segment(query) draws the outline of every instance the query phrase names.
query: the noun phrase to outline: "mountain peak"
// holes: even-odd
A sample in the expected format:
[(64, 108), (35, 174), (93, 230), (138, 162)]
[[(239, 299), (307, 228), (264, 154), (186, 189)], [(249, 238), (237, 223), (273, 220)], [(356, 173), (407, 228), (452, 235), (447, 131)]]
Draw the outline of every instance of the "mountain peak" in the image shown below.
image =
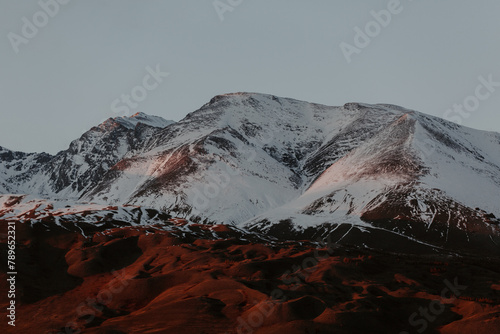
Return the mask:
[[(265, 102), (272, 101), (280, 103), (285, 100), (294, 101), (298, 102), (300, 101), (294, 99), (282, 97), (278, 97), (274, 95), (262, 93), (250, 92), (236, 92), (230, 93), (220, 94), (213, 97), (205, 106), (212, 105), (217, 102), (231, 100), (240, 102), (246, 100), (252, 99), (256, 101)], [(299, 102), (307, 103), (304, 100)]]
[(162, 117), (151, 115), (142, 112), (138, 112), (130, 116), (116, 117), (115, 120), (118, 123), (132, 129), (136, 127), (138, 123), (141, 123), (150, 126), (159, 128), (163, 128), (175, 122), (171, 120), (166, 120)]
[(148, 117), (149, 115), (142, 112), (136, 112), (136, 113), (130, 116), (130, 118), (135, 117)]
[(150, 126), (158, 128), (163, 128), (176, 122), (171, 120), (166, 120), (162, 117), (151, 115), (142, 112), (138, 112), (130, 116), (121, 116), (107, 119), (107, 120), (100, 124), (100, 128), (104, 126), (106, 128), (110, 127), (114, 127), (118, 125), (121, 125), (129, 129), (134, 129), (140, 123)]

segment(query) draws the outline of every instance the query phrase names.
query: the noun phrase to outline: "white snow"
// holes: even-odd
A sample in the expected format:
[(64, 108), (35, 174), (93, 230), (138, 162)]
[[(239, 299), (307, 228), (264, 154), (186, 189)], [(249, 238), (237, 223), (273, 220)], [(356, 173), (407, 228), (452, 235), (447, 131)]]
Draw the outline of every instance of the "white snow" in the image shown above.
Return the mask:
[[(262, 94), (238, 93), (220, 96), (177, 123), (141, 113), (112, 121), (134, 130), (139, 122), (156, 127), (138, 151), (132, 151), (125, 138), (119, 138), (113, 154), (123, 163), (112, 178), (105, 179), (105, 183), (76, 192), (71, 186), (55, 194), (46, 174), (36, 174), (24, 183), (14, 186), (6, 180), (34, 168), (27, 156), (21, 169), (17, 170), (0, 161), (0, 192), (30, 193), (49, 198), (77, 198), (103, 206), (124, 203), (161, 208), (181, 208), (177, 214), (186, 217), (194, 215), (214, 221), (243, 225), (266, 218), (275, 221), (292, 217), (299, 226), (312, 226), (328, 221), (340, 221), (363, 227), (367, 224), (358, 218), (367, 210), (383, 204), (395, 187), (410, 182), (415, 183), (410, 196), (417, 201), (416, 215), (430, 228), (436, 213), (421, 199), (438, 194), (432, 189), (439, 189), (445, 197), (472, 208), (478, 207), (500, 217), (500, 134), (470, 129), (422, 113), (391, 105), (348, 104), (343, 107), (332, 107)], [(79, 143), (78, 154), (70, 158), (76, 170), (73, 181), (90, 168), (86, 159), (97, 149), (105, 151), (105, 143), (98, 142), (102, 132), (91, 132), (85, 142)], [(304, 214), (312, 204), (322, 200), (313, 213)]]

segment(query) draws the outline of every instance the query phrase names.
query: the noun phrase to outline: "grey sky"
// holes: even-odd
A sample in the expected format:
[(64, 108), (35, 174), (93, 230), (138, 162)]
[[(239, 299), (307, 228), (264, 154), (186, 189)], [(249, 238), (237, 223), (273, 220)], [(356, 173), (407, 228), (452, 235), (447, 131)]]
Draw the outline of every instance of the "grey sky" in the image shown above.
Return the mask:
[(23, 36), (23, 16), (33, 23), (33, 16), (42, 9), (36, 0), (0, 0), (0, 145), (15, 150), (56, 152), (65, 148), (86, 130), (106, 118), (125, 115), (112, 112), (111, 103), (142, 84), (144, 77), (159, 64), (161, 71), (171, 73), (134, 108), (130, 108), (130, 114), (140, 111), (178, 121), (217, 94), (244, 91), (267, 93), (330, 105), (341, 105), (347, 102), (391, 103), (442, 117), (447, 109), (468, 99), (470, 116), (458, 116), (464, 125), (485, 130), (500, 131), (500, 87), (481, 88), (481, 100), (474, 98), (480, 77), (500, 82), (500, 19), (500, 2), (494, 0), (462, 1), (401, 0), (397, 14), (392, 14), (391, 22), (373, 33), (370, 43), (347, 61), (339, 45), (344, 42), (354, 46), (355, 26), (364, 30), (367, 23), (375, 20), (371, 12), (388, 9), (389, 0), (374, 1), (224, 0), (234, 10), (223, 12), (221, 21), (212, 0), (147, 1), (117, 0), (73, 0), (59, 9), (27, 44), (19, 44), (17, 55), (8, 36), (10, 32)]

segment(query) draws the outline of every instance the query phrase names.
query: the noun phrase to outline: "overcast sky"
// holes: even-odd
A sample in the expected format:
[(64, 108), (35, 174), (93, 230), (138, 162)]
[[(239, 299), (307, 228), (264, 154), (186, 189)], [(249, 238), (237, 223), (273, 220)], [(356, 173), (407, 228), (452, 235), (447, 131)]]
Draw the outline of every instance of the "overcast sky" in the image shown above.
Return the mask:
[(49, 5), (43, 9), (37, 0), (0, 0), (0, 145), (14, 150), (56, 153), (91, 127), (110, 117), (130, 115), (139, 111), (177, 121), (197, 109), (215, 95), (239, 91), (260, 92), (330, 105), (342, 105), (347, 102), (392, 103), (448, 119), (479, 129), (500, 131), (500, 2), (496, 0), (461, 1), (401, 0), (363, 1), (333, 0), (171, 0), (60, 0), (57, 9), (53, 0), (41, 0)]

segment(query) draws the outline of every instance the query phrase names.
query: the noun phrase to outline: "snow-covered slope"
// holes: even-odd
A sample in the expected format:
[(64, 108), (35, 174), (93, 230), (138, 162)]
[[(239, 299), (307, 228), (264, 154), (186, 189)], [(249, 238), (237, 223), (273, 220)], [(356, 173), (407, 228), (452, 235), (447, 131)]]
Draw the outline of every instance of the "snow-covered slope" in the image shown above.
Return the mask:
[[(500, 233), (497, 218), (500, 214), (500, 134), (470, 129), (421, 113), (396, 106), (350, 103), (340, 107), (332, 107), (268, 95), (251, 93), (236, 93), (217, 96), (176, 124), (143, 114), (109, 120), (90, 130), (55, 157), (4, 153), (16, 157), (0, 166), (0, 191), (26, 193), (53, 198), (71, 198), (108, 205), (130, 204), (157, 208), (197, 221), (230, 223), (279, 235), (309, 236), (336, 232), (339, 239), (367, 242), (375, 230), (401, 238), (442, 247), (456, 248), (463, 242), (471, 245), (486, 244), (491, 250), (500, 245)], [(321, 232), (309, 235), (311, 229)], [(22, 168), (15, 167), (21, 161)]]
[[(122, 239), (124, 233), (131, 228), (138, 232), (147, 234), (167, 231), (169, 235), (183, 239), (187, 242), (199, 239), (225, 239), (229, 238), (242, 241), (272, 243), (278, 240), (259, 233), (249, 232), (236, 226), (220, 225), (203, 225), (178, 217), (173, 217), (168, 213), (152, 208), (128, 205), (120, 206), (113, 206), (63, 200), (48, 200), (29, 195), (19, 195), (5, 194), (0, 196), (0, 225), (10, 222), (16, 222), (17, 235), (28, 236), (34, 238), (46, 235), (59, 240), (64, 240), (61, 235), (74, 233), (90, 243), (94, 240), (110, 233), (118, 233)], [(0, 233), (0, 237), (8, 235)]]
[(197, 216), (202, 219), (232, 223), (240, 223), (266, 211), (289, 202), (302, 194), (309, 185), (325, 167), (357, 146), (398, 116), (398, 112), (388, 110), (384, 114), (369, 108), (357, 112), (345, 107), (330, 107), (294, 100), (259, 94), (239, 93), (214, 97), (211, 101), (176, 124), (168, 127), (153, 136), (147, 145), (147, 152), (124, 159), (105, 177), (99, 185), (85, 194), (83, 199), (114, 203), (128, 203), (162, 207), (190, 216)]
[[(493, 251), (500, 252), (500, 232), (498, 216), (500, 209), (500, 135), (461, 127), (443, 120), (413, 111), (400, 109), (401, 114), (372, 137), (332, 164), (313, 182), (301, 196), (283, 206), (272, 210), (246, 223), (249, 228), (263, 230), (276, 229), (275, 222), (282, 225), (280, 232), (295, 229), (299, 236), (305, 228), (325, 223), (330, 226), (325, 230), (338, 228), (342, 224), (351, 225), (350, 229), (339, 235), (339, 240), (348, 237), (350, 233), (365, 232), (368, 244), (374, 230), (397, 234), (413, 240), (425, 240), (435, 246), (457, 249), (467, 248), (472, 244), (478, 247), (487, 247)], [(393, 109), (393, 106), (373, 106)]]
[(88, 188), (100, 182), (101, 177), (113, 166), (128, 154), (136, 154), (153, 134), (163, 127), (175, 123), (155, 116), (149, 116), (142, 113), (138, 113), (130, 117), (124, 117), (110, 118), (101, 124), (92, 128), (70, 144), (69, 148), (53, 156), (43, 153), (42, 154), (13, 152), (5, 149), (0, 150), (0, 190), (4, 193), (20, 193), (40, 195), (49, 198), (78, 198)]
[(6, 148), (0, 146), (0, 193), (18, 192), (22, 192), (21, 185), (29, 181), (32, 176), (38, 174), (43, 167), (53, 158), (51, 155), (44, 153), (27, 153), (12, 151)]

